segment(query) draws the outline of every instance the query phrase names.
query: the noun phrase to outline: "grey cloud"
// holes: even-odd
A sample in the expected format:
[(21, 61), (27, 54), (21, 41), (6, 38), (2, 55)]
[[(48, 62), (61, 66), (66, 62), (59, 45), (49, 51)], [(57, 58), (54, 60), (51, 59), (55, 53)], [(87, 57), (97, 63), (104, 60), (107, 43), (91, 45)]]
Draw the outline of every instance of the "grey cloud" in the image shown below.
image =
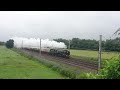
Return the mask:
[(100, 34), (104, 35), (104, 37), (109, 38), (120, 26), (120, 11), (0, 11), (0, 41), (4, 41), (9, 39), (12, 36), (28, 37), (32, 37), (51, 38), (49, 39), (58, 38), (63, 38), (70, 39), (74, 37), (92, 39), (98, 39)]

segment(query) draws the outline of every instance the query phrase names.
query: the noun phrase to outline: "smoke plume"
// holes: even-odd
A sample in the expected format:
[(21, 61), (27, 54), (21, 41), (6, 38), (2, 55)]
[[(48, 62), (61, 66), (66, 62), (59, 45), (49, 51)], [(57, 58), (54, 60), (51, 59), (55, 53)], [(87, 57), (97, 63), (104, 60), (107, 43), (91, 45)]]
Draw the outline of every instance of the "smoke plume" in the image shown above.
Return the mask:
[[(13, 39), (14, 41), (14, 46), (17, 48), (35, 48), (39, 49), (40, 47), (40, 38), (31, 38), (17, 37), (13, 37), (9, 39)], [(66, 48), (66, 45), (62, 42), (57, 42), (52, 40), (46, 39), (41, 39), (41, 48)]]

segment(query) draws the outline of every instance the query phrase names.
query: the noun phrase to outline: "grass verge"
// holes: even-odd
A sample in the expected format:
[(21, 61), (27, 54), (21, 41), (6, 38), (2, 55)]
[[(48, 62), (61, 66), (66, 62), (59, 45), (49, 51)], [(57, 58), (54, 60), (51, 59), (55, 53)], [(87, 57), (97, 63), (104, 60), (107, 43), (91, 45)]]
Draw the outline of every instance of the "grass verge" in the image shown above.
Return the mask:
[(38, 61), (34, 61), (22, 56), (14, 51), (11, 50), (4, 47), (0, 46), (0, 79), (65, 79), (66, 77), (55, 71), (50, 68), (49, 68), (42, 64), (37, 62)]

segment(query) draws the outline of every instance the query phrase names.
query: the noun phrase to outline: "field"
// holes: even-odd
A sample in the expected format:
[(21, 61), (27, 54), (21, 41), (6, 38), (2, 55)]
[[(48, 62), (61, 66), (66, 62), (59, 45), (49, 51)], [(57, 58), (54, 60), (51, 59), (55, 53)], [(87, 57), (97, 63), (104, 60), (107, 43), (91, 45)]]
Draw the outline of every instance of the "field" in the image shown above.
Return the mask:
[(54, 71), (51, 69), (36, 61), (30, 60), (28, 58), (24, 57), (17, 53), (2, 46), (0, 46), (0, 79), (64, 79), (65, 77), (58, 73), (59, 72)]
[[(72, 49), (70, 50), (71, 56), (76, 56), (87, 57), (94, 58), (98, 58), (98, 51), (94, 51), (86, 50), (74, 50)], [(118, 56), (120, 53), (116, 52), (102, 52), (102, 59), (109, 59), (115, 56)]]
[[(66, 77), (62, 75), (58, 72), (54, 70), (51, 68), (49, 68), (41, 63), (39, 63), (39, 62), (32, 59), (30, 59), (26, 57), (22, 56), (24, 55), (19, 54), (16, 52), (12, 50), (8, 49), (3, 46), (0, 46), (0, 79), (65, 79)], [(98, 51), (82, 50), (74, 50), (72, 49), (70, 50), (71, 54), (72, 57), (76, 57), (77, 59), (77, 57), (83, 60), (89, 60), (93, 62), (95, 60), (93, 59), (91, 60), (90, 58), (97, 58), (98, 56)], [(119, 55), (119, 53), (117, 52), (102, 52), (102, 58), (105, 59), (109, 59), (115, 56)], [(55, 66), (57, 66), (56, 64)]]

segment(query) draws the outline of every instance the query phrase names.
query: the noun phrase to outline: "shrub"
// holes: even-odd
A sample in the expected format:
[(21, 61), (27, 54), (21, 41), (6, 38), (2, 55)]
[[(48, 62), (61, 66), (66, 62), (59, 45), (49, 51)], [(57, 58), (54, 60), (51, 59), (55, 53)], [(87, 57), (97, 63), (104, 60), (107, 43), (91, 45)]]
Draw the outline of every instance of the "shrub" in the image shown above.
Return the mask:
[(99, 75), (100, 73), (101, 78), (108, 79), (120, 79), (120, 56), (116, 57), (114, 57), (110, 60), (106, 60), (104, 67), (100, 72)]

